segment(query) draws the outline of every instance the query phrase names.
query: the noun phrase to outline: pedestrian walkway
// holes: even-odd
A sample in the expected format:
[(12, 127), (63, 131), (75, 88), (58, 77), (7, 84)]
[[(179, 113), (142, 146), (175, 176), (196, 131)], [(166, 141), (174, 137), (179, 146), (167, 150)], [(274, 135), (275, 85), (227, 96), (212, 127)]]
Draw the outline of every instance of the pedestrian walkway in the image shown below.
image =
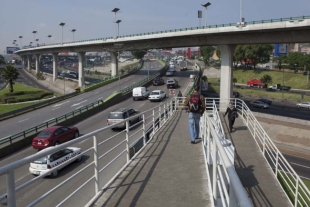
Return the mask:
[(253, 204), (254, 207), (288, 207), (292, 206), (289, 200), (286, 196), (286, 194), (281, 187), (276, 178), (262, 154), (251, 134), (242, 120), (241, 117), (236, 119), (234, 126), (235, 130), (231, 133), (229, 133), (229, 127), (227, 118), (222, 118), (222, 124), (225, 132), (226, 138), (230, 139), (235, 148), (235, 168), (238, 175), (242, 183), (244, 188)]
[(112, 206), (163, 207), (167, 206), (172, 207), (205, 207), (211, 206), (211, 200), (208, 187), (208, 181), (201, 143), (195, 144), (190, 143), (189, 133), (187, 119), (188, 114), (183, 111), (177, 111), (174, 115), (153, 138), (150, 142), (112, 184), (96, 202), (93, 206)]

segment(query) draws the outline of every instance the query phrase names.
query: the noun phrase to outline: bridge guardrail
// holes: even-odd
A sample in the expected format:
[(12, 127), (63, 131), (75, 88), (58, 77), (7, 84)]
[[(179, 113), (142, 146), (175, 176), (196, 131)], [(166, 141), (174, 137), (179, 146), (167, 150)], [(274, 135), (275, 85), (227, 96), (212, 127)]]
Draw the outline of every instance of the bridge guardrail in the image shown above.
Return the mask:
[(220, 198), (222, 206), (232, 206), (249, 207), (253, 206), (246, 193), (236, 171), (234, 167), (234, 148), (229, 140), (225, 136), (215, 101), (210, 104), (208, 102), (208, 107), (212, 108), (212, 111), (205, 111), (205, 112), (200, 120), (200, 134), (202, 139), (203, 149), (206, 164), (208, 164), (207, 171), (211, 171), (213, 172), (207, 173), (209, 182), (210, 190), (213, 198), (214, 206), (218, 206), (218, 201)]
[[(211, 110), (210, 103), (214, 101), (216, 105), (222, 107), (226, 107), (219, 109), (226, 110), (227, 102), (232, 102), (237, 109), (240, 116), (243, 120), (248, 129), (252, 135), (261, 152), (265, 158), (272, 171), (277, 178), (285, 192), (286, 192), (294, 207), (309, 206), (310, 204), (310, 191), (279, 150), (257, 120), (249, 108), (244, 102), (244, 101), (239, 99), (221, 100), (218, 98), (207, 98), (206, 103), (207, 109)], [(223, 100), (224, 104), (221, 103)]]
[[(7, 205), (10, 206), (17, 206), (16, 200), (18, 192), (23, 189), (32, 184), (56, 170), (77, 157), (74, 157), (58, 165), (52, 171), (44, 173), (25, 182), (18, 186), (15, 186), (14, 170), (29, 163), (87, 139), (93, 140), (93, 146), (87, 149), (82, 149), (82, 152), (78, 156), (90, 154), (94, 155), (93, 160), (81, 169), (45, 193), (38, 195), (34, 201), (26, 206), (33, 206), (37, 204), (56, 190), (79, 175), (83, 171), (90, 168), (94, 169), (94, 174), (88, 174), (90, 178), (85, 178), (86, 181), (77, 189), (72, 189), (72, 191), (68, 191), (60, 198), (55, 202), (61, 202), (56, 206), (60, 206), (65, 203), (85, 186), (92, 181), (95, 186), (95, 194), (91, 191), (82, 192), (87, 196), (91, 196), (92, 200), (87, 204), (81, 204), (81, 206), (87, 206), (94, 201), (127, 166), (135, 159), (136, 155), (131, 154), (131, 149), (141, 138), (143, 141), (143, 149), (152, 139), (152, 134), (156, 133), (173, 115), (172, 100), (166, 103), (162, 103), (157, 106), (142, 113), (135, 115), (135, 117), (141, 117), (137, 123), (130, 125), (130, 121), (133, 117), (127, 119), (113, 125), (107, 126), (67, 142), (44, 151), (39, 152), (35, 154), (9, 164), (5, 166), (0, 167), (0, 176), (6, 175), (7, 191), (6, 193), (0, 196), (0, 201), (6, 199)], [(111, 129), (120, 123), (126, 123), (126, 128), (125, 129), (108, 138), (104, 136), (104, 132)], [(99, 150), (97, 149), (113, 139), (119, 141), (115, 145), (105, 151)], [(124, 166), (112, 166), (119, 159), (125, 159)], [(103, 160), (108, 156), (110, 156), (111, 161), (107, 162)], [(106, 172), (107, 168), (113, 172), (117, 172), (108, 174)], [(100, 182), (103, 175), (106, 181)], [(114, 150), (120, 150), (117, 152)]]
[[(147, 35), (162, 34), (166, 33), (183, 31), (194, 30), (212, 28), (217, 28), (233, 26), (237, 26), (237, 24), (235, 23), (227, 23), (228, 24), (207, 25), (209, 26), (194, 27), (178, 29), (169, 30), (152, 32), (136, 34), (119, 36), (117, 37), (120, 38), (133, 37)], [(266, 23), (281, 22), (299, 20), (310, 19), (310, 15), (306, 16), (292, 17), (285, 18), (271, 19), (265, 20), (253, 21), (245, 22), (245, 25), (253, 25), (257, 24)], [(34, 48), (48, 46), (57, 45), (61, 45), (65, 46), (65, 44), (81, 43), (86, 42), (97, 41), (101, 40), (102, 41), (113, 40), (116, 38), (114, 37), (108, 37), (104, 38), (100, 38), (94, 39), (84, 40), (69, 42), (64, 42), (63, 44), (59, 43), (48, 44), (43, 46), (33, 46), (29, 48)]]
[[(18, 115), (28, 111), (34, 110), (43, 106), (52, 104), (59, 101), (78, 95), (78, 93), (74, 92), (72, 93), (71, 93), (58, 97), (44, 101), (42, 101), (38, 103), (28, 106), (18, 109), (8, 112), (0, 114), (0, 120), (2, 120), (9, 117)], [(0, 144), (1, 146), (1, 142), (0, 140)]]

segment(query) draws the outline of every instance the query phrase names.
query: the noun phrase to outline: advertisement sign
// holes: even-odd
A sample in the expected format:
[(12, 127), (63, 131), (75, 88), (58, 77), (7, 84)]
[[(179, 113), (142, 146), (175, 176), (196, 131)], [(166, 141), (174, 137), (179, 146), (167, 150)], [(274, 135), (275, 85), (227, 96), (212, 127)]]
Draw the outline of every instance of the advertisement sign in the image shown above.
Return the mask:
[(12, 54), (16, 51), (21, 49), (18, 47), (7, 47), (7, 51), (6, 49), (7, 53), (8, 54)]
[(287, 53), (287, 44), (275, 44), (274, 47), (274, 56), (279, 56), (286, 55)]

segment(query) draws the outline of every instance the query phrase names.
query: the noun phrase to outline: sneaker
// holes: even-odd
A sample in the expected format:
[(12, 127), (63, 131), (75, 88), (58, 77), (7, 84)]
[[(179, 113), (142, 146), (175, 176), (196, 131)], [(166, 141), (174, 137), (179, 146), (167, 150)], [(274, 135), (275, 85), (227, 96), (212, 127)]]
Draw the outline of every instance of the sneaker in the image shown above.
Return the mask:
[(195, 144), (195, 141), (191, 141), (191, 144)]

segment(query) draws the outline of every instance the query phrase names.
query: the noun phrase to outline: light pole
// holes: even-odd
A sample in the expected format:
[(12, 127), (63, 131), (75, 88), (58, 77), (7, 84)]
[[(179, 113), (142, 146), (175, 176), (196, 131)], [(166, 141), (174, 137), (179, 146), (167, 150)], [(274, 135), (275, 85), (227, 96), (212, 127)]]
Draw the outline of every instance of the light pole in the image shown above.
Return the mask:
[(76, 30), (77, 29), (72, 29), (71, 31), (73, 34), (73, 43), (74, 41), (74, 33)]
[(32, 43), (31, 41), (29, 46), (32, 46), (33, 41)]
[(118, 20), (115, 22), (117, 25), (117, 39), (119, 36), (119, 24), (121, 21), (122, 20)]
[(47, 37), (49, 38), (49, 43), (50, 41), (50, 40), (52, 36), (53, 35), (48, 35)]
[[(115, 16), (114, 23), (116, 23), (116, 17), (117, 11), (118, 13), (120, 9), (119, 8), (115, 8), (111, 11), (115, 13)], [(116, 34), (117, 32), (117, 26), (116, 28)]]
[(63, 26), (65, 26), (65, 23), (61, 23), (58, 25), (62, 27), (62, 43), (61, 43), (63, 46)]
[(243, 21), (242, 13), (243, 7), (243, 0), (240, 0), (240, 23), (244, 22)]
[(22, 40), (23, 36), (19, 36), (20, 40), (20, 46), (22, 49)]
[(202, 6), (206, 8), (206, 17), (205, 26), (207, 26), (207, 7), (211, 5), (211, 3), (209, 2), (205, 3), (207, 4), (202, 4)]
[(34, 35), (34, 42), (36, 40), (35, 35), (37, 32), (38, 31), (34, 31), (32, 32)]
[[(281, 87), (282, 95), (282, 99), (283, 101), (284, 95), (283, 90), (284, 92), (283, 88), (284, 84), (284, 68), (282, 71), (282, 89)], [(280, 58), (279, 63), (279, 70), (283, 69), (282, 68), (282, 61)]]
[(37, 45), (38, 47), (39, 45), (39, 39), (36, 39)]

